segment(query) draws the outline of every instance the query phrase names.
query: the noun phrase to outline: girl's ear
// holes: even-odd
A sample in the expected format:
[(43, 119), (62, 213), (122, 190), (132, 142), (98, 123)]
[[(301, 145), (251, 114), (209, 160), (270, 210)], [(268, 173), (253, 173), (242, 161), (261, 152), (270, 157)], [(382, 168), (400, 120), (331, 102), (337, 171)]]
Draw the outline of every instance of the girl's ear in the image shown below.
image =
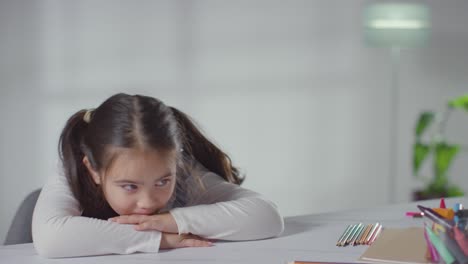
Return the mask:
[(89, 160), (87, 156), (84, 156), (83, 160), (83, 164), (85, 165), (89, 172), (93, 180), (97, 185), (101, 184), (101, 180), (97, 171), (95, 171), (91, 165)]

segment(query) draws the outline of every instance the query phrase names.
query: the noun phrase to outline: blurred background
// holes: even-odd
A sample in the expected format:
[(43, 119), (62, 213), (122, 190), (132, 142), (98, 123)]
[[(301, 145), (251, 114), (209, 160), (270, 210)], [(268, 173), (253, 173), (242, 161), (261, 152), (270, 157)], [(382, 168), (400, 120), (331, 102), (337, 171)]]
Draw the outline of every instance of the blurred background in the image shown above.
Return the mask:
[[(95, 107), (116, 92), (154, 96), (192, 116), (211, 139), (226, 151), (247, 176), (243, 186), (264, 194), (275, 202), (284, 216), (343, 210), (411, 201), (413, 191), (424, 186), (425, 181), (412, 176), (412, 154), (415, 125), (422, 110), (443, 110), (448, 100), (466, 93), (468, 88), (468, 1), (460, 0), (405, 2), (425, 5), (429, 23), (421, 26), (428, 34), (415, 45), (374, 44), (366, 35), (369, 7), (376, 3), (394, 3), (389, 1), (296, 0), (282, 1), (251, 0), (231, 1), (199, 0), (136, 1), (0, 0), (0, 242), (4, 238), (17, 208), (27, 194), (43, 185), (48, 176), (59, 173), (57, 145), (60, 132), (69, 116), (81, 109)], [(462, 111), (453, 113), (447, 123), (446, 136), (456, 142), (467, 145), (468, 115)], [(468, 192), (468, 155), (460, 152), (449, 170), (451, 183)]]

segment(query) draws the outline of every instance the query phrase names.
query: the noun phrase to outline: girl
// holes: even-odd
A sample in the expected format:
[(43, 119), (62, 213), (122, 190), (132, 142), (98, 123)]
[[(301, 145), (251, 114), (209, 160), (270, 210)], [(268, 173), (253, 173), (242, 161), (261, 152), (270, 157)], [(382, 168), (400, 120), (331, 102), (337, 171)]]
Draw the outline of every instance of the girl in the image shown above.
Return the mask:
[(206, 138), (202, 134), (184, 113), (154, 98), (138, 95), (117, 94), (111, 97), (94, 110), (82, 110), (73, 115), (67, 122), (60, 136), (59, 149), (64, 175), (51, 178), (43, 188), (34, 211), (32, 227), (34, 246), (39, 254), (48, 258), (112, 254), (127, 254), (137, 252), (158, 252), (159, 248), (203, 247), (212, 245), (211, 239), (235, 240), (247, 240), (267, 238), (277, 236), (283, 231), (284, 223), (275, 205), (264, 197), (252, 191), (239, 187), (242, 180), (237, 169), (231, 165), (229, 157)]

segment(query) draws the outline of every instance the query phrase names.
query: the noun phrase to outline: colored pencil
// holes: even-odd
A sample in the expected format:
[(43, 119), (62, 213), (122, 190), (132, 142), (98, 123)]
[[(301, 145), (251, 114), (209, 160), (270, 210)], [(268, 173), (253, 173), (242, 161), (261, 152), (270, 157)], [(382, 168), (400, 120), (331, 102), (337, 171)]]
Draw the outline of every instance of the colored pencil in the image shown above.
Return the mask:
[(364, 225), (362, 223), (356, 235), (351, 242), (351, 243), (353, 246), (357, 245), (357, 241), (360, 236), (361, 236), (364, 229)]
[(352, 225), (352, 227), (349, 231), (348, 233), (343, 239), (340, 245), (341, 246), (345, 246), (346, 244), (346, 242), (351, 235), (354, 231), (357, 226), (358, 225)]
[(350, 230), (352, 227), (352, 225), (348, 225), (348, 226), (340, 237), (338, 241), (337, 242), (336, 246), (340, 246), (343, 239)]
[(372, 236), (377, 228), (378, 228), (379, 225), (378, 221), (373, 227), (371, 231), (369, 232), (368, 236), (367, 236), (365, 241), (364, 244), (368, 244)]
[(362, 230), (356, 240), (354, 244), (354, 245), (358, 245), (360, 244), (360, 240), (361, 240), (368, 226), (369, 225), (365, 225), (365, 227), (363, 224), (362, 229)]
[(364, 233), (359, 242), (359, 244), (364, 244), (365, 239), (370, 231), (372, 227), (372, 224), (368, 224)]
[(378, 229), (376, 230), (369, 243), (369, 245), (373, 243), (376, 239), (379, 234), (382, 230), (382, 225), (379, 225)]
[(362, 225), (362, 223), (359, 223), (355, 229), (352, 235), (346, 242), (346, 244), (351, 244), (351, 243), (356, 236)]

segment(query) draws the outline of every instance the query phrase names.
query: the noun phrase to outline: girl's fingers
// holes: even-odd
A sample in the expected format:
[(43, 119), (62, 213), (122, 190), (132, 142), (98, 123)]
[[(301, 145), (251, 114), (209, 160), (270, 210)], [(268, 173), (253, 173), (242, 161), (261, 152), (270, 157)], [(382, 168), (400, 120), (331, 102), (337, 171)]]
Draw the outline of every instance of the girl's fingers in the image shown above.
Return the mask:
[(177, 224), (171, 214), (167, 213), (166, 214), (154, 215), (124, 215), (108, 219), (111, 221), (121, 224), (133, 224), (135, 225), (134, 229), (139, 231), (148, 230), (156, 230), (169, 233), (178, 233), (178, 229)]
[(112, 218), (111, 218), (108, 220), (122, 224), (138, 224), (146, 220), (150, 216), (144, 215), (124, 215)]
[(139, 223), (140, 224), (134, 228), (137, 230), (156, 230), (169, 233), (178, 233), (178, 229), (177, 224), (174, 219), (170, 214), (163, 214), (161, 215), (154, 215)]
[(140, 223), (137, 225), (135, 225), (135, 230), (141, 231), (148, 230), (157, 230), (162, 231), (160, 226), (159, 225), (157, 221), (149, 221), (141, 223)]
[(192, 247), (209, 247), (213, 246), (213, 243), (203, 238), (200, 238), (196, 236), (188, 234), (179, 235), (179, 234), (170, 233), (162, 232), (161, 235), (161, 241), (160, 248), (165, 249), (171, 248)]
[(202, 240), (194, 238), (184, 238), (180, 243), (181, 247), (210, 247), (213, 245), (212, 242), (204, 240)]

